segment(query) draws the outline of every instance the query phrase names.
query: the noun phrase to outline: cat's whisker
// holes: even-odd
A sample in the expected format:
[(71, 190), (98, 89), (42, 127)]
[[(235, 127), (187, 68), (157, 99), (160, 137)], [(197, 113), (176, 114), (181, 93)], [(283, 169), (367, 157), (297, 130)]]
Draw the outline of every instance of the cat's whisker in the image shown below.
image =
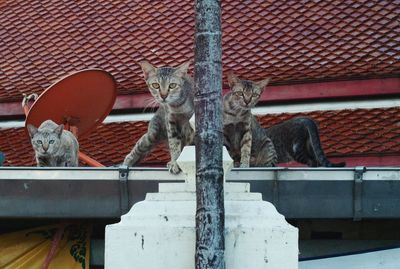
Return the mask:
[(233, 103), (233, 108), (236, 113), (241, 112), (239, 111), (243, 109), (242, 108), (241, 105), (237, 103)]
[(158, 102), (155, 100), (154, 99), (153, 106), (151, 107), (151, 111), (153, 114), (156, 109), (158, 105)]
[(142, 112), (145, 112), (147, 108), (149, 108), (150, 106), (150, 108), (154, 107), (154, 103), (156, 102), (154, 98), (152, 97), (150, 97), (146, 99), (145, 100), (146, 103), (144, 108)]

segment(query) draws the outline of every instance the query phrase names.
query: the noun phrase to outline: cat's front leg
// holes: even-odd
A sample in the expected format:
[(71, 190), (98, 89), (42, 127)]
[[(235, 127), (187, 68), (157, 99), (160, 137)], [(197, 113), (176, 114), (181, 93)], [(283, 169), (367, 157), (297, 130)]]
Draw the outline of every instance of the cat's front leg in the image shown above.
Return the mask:
[(151, 150), (153, 148), (159, 143), (161, 130), (159, 120), (154, 118), (150, 122), (147, 133), (144, 134), (137, 142), (133, 148), (130, 153), (127, 154), (124, 160), (123, 164), (129, 167), (134, 165), (146, 156)]
[(168, 135), (168, 142), (170, 151), (171, 161), (167, 163), (167, 167), (170, 173), (177, 174), (181, 172), (181, 170), (179, 166), (176, 161), (179, 157), (181, 152), (182, 143), (182, 139), (177, 127), (177, 123), (173, 121), (168, 121), (167, 129)]
[(245, 168), (250, 166), (251, 149), (252, 143), (252, 137), (251, 128), (250, 124), (249, 124), (245, 126), (245, 131), (241, 140), (241, 154), (240, 167)]
[(167, 167), (170, 173), (177, 174), (181, 172), (181, 170), (179, 166), (176, 161), (179, 157), (181, 152), (181, 143), (180, 139), (174, 138), (169, 138), (168, 141), (169, 141), (169, 145), (170, 151), (171, 161), (167, 163)]
[(36, 156), (37, 167), (46, 167), (51, 166), (47, 158), (44, 157), (40, 157)]
[(44, 167), (48, 166), (46, 162), (45, 162), (40, 159), (35, 160), (37, 161), (37, 167)]

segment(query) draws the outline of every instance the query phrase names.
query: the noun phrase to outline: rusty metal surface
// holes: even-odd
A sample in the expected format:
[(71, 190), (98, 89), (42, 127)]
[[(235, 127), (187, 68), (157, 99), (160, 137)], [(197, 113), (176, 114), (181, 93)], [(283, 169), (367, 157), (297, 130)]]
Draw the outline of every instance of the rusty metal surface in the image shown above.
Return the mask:
[[(147, 92), (138, 61), (145, 59), (156, 65), (176, 65), (193, 58), (193, 42), (194, 28), (193, 1), (186, 0), (144, 1), (94, 1), (7, 0), (0, 3), (0, 53), (1, 57), (0, 88), (0, 102), (20, 100), (22, 93), (41, 92), (57, 78), (69, 72), (92, 67), (100, 68), (112, 73), (117, 81), (119, 94)], [(298, 81), (320, 81), (355, 78), (394, 76), (400, 73), (399, 56), (399, 1), (338, 0), (332, 1), (290, 1), (260, 0), (246, 1), (232, 0), (222, 2), (223, 56), (224, 71), (233, 71), (243, 78), (259, 79), (271, 76), (273, 84), (286, 84)]]

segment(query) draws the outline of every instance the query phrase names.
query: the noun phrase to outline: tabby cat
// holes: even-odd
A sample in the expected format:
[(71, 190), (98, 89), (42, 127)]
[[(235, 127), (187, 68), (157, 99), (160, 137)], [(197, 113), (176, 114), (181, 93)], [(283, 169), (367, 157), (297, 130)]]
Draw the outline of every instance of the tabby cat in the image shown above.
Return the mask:
[(265, 131), (256, 120), (255, 116), (251, 114), (251, 109), (258, 101), (263, 90), (270, 80), (268, 79), (256, 82), (244, 80), (240, 80), (233, 74), (229, 74), (228, 78), (231, 89), (231, 91), (224, 96), (223, 101), (224, 142), (226, 147), (234, 162), (234, 167), (265, 166), (274, 166), (277, 161), (277, 156), (271, 139), (265, 135)]
[[(303, 117), (301, 118), (295, 118), (273, 126), (267, 129), (262, 129), (258, 123), (252, 129), (253, 145), (257, 145), (264, 139), (269, 138), (272, 140), (277, 157), (277, 163), (284, 163), (294, 161), (314, 167), (320, 166), (331, 167), (340, 167), (345, 166), (345, 163), (330, 163), (323, 151), (320, 143), (318, 127), (315, 121), (310, 118)], [(245, 93), (247, 88), (247, 103), (251, 91), (253, 94), (249, 106), (254, 107), (258, 100), (259, 95), (267, 84), (268, 80), (260, 81), (264, 83), (241, 80), (232, 74), (229, 77), (230, 85), (232, 89), (231, 95), (237, 92), (237, 98), (226, 97), (231, 100), (231, 107), (238, 106), (243, 106), (246, 102), (246, 97)], [(257, 147), (252, 147), (251, 159), (259, 160), (258, 162), (249, 164), (255, 167), (264, 157)], [(225, 106), (225, 114), (230, 111), (229, 106)], [(225, 132), (229, 138), (231, 132), (228, 128)], [(239, 113), (233, 113), (232, 116), (240, 117)], [(252, 122), (257, 122), (253, 115)]]
[(65, 125), (58, 125), (51, 120), (46, 120), (37, 128), (30, 124), (26, 125), (31, 138), (31, 141), (35, 154), (37, 166), (42, 167), (78, 167), (78, 157), (79, 145), (77, 140), (71, 132), (63, 129)]
[(132, 166), (137, 163), (142, 159), (157, 145), (162, 142), (168, 144), (171, 159), (167, 166), (170, 172), (176, 174), (181, 171), (176, 161), (181, 153), (182, 148), (186, 145), (194, 143), (194, 131), (189, 122), (189, 120), (194, 113), (194, 90), (193, 79), (186, 73), (190, 63), (186, 62), (178, 67), (154, 67), (149, 63), (145, 61), (140, 62), (149, 91), (152, 95), (159, 105), (159, 107), (152, 119), (150, 120), (147, 132), (141, 137), (128, 155), (126, 156), (123, 165)]

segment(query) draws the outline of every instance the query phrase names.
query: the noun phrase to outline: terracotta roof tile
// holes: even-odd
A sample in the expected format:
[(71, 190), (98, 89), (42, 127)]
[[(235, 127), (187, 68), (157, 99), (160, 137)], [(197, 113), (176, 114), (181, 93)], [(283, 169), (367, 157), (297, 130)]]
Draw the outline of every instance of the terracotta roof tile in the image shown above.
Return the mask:
[[(332, 111), (317, 111), (306, 113), (297, 113), (291, 114), (287, 113), (261, 116), (257, 118), (265, 128), (297, 116), (310, 116), (319, 123), (322, 147), (329, 157), (342, 156), (372, 155), (381, 156), (390, 154), (400, 156), (400, 108), (365, 109)], [(148, 122), (141, 121), (137, 122), (127, 122), (103, 124), (87, 137), (80, 141), (82, 151), (105, 165), (110, 166), (120, 164), (136, 142), (147, 130)], [(28, 138), (22, 128), (0, 129), (0, 150), (6, 153), (6, 166), (31, 166), (35, 164), (33, 152)], [(142, 163), (142, 165), (163, 165), (169, 161), (169, 154), (166, 146), (160, 145), (152, 151)]]
[[(146, 59), (156, 65), (174, 65), (193, 58), (194, 2), (189, 0), (99, 2), (94, 0), (81, 1), (11, 0), (0, 2), (0, 37), (0, 102), (19, 100), (22, 93), (41, 91), (66, 74), (82, 69), (92, 67), (101, 68), (113, 74), (118, 82), (119, 94), (128, 94), (146, 91), (137, 61)], [(223, 1), (223, 56), (224, 70), (232, 70), (242, 77), (257, 79), (273, 76), (273, 83), (288, 83), (299, 81), (344, 79), (398, 75), (400, 70), (400, 52), (399, 1), (310, 1), (285, 1), (265, 0), (243, 1)]]

